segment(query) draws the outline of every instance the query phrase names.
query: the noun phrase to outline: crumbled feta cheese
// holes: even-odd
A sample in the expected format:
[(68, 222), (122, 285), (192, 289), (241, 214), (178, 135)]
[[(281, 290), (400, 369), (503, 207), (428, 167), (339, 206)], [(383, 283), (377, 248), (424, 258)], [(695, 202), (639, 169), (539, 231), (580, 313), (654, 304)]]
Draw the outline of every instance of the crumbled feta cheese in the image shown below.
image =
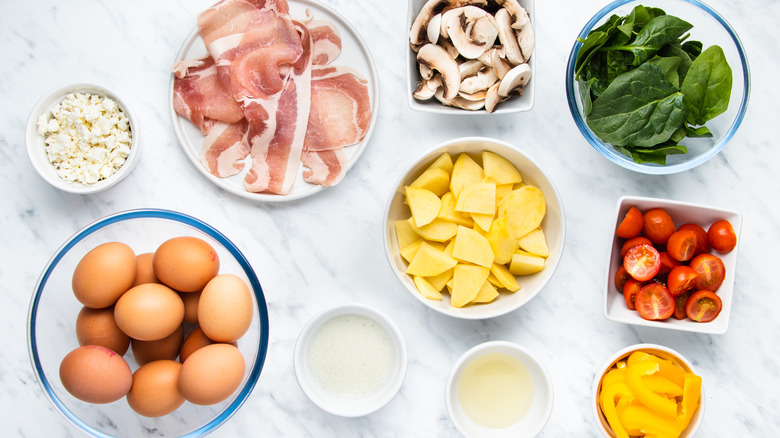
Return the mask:
[(39, 118), (37, 126), (39, 134), (44, 137), (48, 159), (57, 170), (59, 177), (66, 181), (92, 184), (109, 177), (123, 165), (131, 150), (132, 135), (127, 117), (112, 99), (88, 93), (70, 93), (60, 102)]

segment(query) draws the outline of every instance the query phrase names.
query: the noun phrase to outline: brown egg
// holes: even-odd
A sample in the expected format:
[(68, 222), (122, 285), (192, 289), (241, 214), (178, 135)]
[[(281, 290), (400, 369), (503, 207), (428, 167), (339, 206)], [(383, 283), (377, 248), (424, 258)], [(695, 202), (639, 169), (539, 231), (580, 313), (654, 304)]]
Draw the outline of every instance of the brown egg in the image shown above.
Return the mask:
[(144, 253), (138, 255), (136, 258), (136, 274), (133, 286), (149, 283), (159, 283), (159, 281), (154, 274), (153, 263), (153, 259), (154, 253)]
[(109, 403), (117, 400), (126, 395), (132, 385), (132, 373), (129, 366), (122, 357), (109, 348), (96, 345), (88, 345), (76, 348), (65, 356), (60, 365), (60, 378), (65, 389), (75, 397), (83, 401), (93, 403)]
[(162, 284), (148, 283), (133, 287), (120, 297), (115, 306), (114, 313), (115, 320), (120, 329), (132, 338), (147, 341), (151, 341), (161, 339), (171, 334), (181, 326), (184, 314), (184, 304), (176, 292)]
[(182, 236), (170, 239), (161, 244), (155, 252), (153, 260), (154, 272), (157, 278), (163, 283), (176, 290), (184, 292), (193, 292), (201, 290), (219, 271), (219, 260), (218, 255), (211, 245), (199, 238), (188, 236)]
[(201, 295), (201, 290), (196, 292), (180, 292), (179, 294), (183, 301), (185, 306), (185, 310), (184, 321), (195, 324), (198, 324), (198, 305), (199, 299)]
[(148, 363), (137, 369), (133, 375), (132, 385), (127, 395), (127, 402), (134, 411), (141, 415), (148, 417), (158, 417), (166, 415), (178, 409), (185, 400), (178, 389), (178, 379), (181, 367), (180, 363), (170, 360), (157, 360)]
[(184, 328), (181, 324), (172, 334), (164, 338), (153, 341), (145, 341), (133, 339), (131, 345), (134, 358), (140, 366), (153, 361), (166, 359), (175, 361), (178, 356), (184, 340)]
[(119, 328), (114, 319), (114, 310), (113, 306), (101, 309), (93, 309), (85, 306), (79, 313), (76, 320), (76, 333), (79, 345), (100, 345), (109, 348), (121, 356), (125, 354), (130, 344), (130, 338)]
[(251, 293), (245, 281), (233, 274), (222, 274), (211, 280), (204, 288), (198, 304), (198, 321), (205, 334), (211, 339), (217, 342), (229, 342), (239, 339), (248, 330), (252, 321), (254, 306)]
[(109, 242), (100, 245), (89, 251), (79, 262), (74, 271), (72, 279), (72, 288), (76, 297), (83, 305), (93, 308), (105, 308), (115, 303), (119, 297), (131, 287), (134, 281), (136, 272), (136, 258), (134, 252), (128, 245), (118, 242)]
[(208, 405), (217, 403), (230, 397), (240, 385), (243, 378), (245, 367), (243, 356), (237, 348), (229, 344), (217, 343), (203, 347), (192, 353), (182, 365), (179, 376), (178, 385), (180, 391), (187, 401), (200, 405)]
[[(200, 327), (196, 327), (185, 339), (181, 347), (179, 357), (182, 364), (192, 353), (201, 348), (215, 343), (214, 341), (208, 338)], [(229, 343), (234, 346), (238, 346), (236, 341)]]

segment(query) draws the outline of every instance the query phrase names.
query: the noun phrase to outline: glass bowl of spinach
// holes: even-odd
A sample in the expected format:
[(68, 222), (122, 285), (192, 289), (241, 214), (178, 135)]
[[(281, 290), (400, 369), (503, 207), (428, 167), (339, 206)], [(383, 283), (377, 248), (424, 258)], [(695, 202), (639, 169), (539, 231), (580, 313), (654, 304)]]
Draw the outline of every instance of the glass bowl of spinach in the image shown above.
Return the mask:
[(569, 107), (578, 128), (593, 147), (608, 159), (625, 168), (647, 174), (672, 174), (696, 167), (718, 154), (735, 134), (744, 117), (749, 97), (750, 77), (745, 51), (736, 32), (718, 12), (697, 0), (654, 0), (642, 1), (616, 0), (598, 11), (582, 29), (570, 53), (566, 74), (566, 90)]

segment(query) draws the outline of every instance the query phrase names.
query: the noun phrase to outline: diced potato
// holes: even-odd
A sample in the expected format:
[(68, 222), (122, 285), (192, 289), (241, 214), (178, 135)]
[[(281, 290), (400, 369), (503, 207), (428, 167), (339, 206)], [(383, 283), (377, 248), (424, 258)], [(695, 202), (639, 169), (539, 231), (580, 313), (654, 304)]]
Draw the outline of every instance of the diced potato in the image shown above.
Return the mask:
[(493, 265), (494, 255), (488, 240), (483, 236), (473, 229), (461, 226), (459, 226), (454, 242), (454, 246), (452, 254), (454, 258), (488, 268)]
[(434, 219), (431, 223), (421, 227), (414, 227), (413, 218), (409, 218), (409, 221), (412, 226), (414, 231), (420, 236), (427, 240), (439, 242), (445, 242), (454, 237), (457, 232), (457, 224), (438, 218)]
[(457, 199), (455, 210), (462, 212), (486, 214), (495, 215), (496, 207), (494, 200), (496, 196), (496, 185), (492, 183), (480, 182), (473, 183), (465, 183)]
[(450, 173), (444, 169), (436, 167), (438, 168), (430, 168), (425, 171), (414, 181), (410, 185), (410, 187), (418, 188), (428, 190), (440, 197), (449, 190)]
[(504, 217), (494, 220), (486, 236), (489, 243), (494, 254), (494, 262), (502, 264), (509, 263), (518, 246), (517, 240), (511, 237), (507, 224), (507, 219)]
[[(425, 240), (419, 239), (406, 247), (402, 248), (400, 252), (403, 258), (409, 262), (413, 259), (420, 247), (422, 242)], [(435, 248), (443, 251), (445, 247), (444, 243), (429, 241), (425, 242)]]
[(446, 289), (447, 293), (452, 293), (453, 285), (454, 281), (452, 277), (446, 284)]
[(396, 235), (399, 247), (399, 248), (403, 248), (414, 242), (419, 239), (419, 235), (413, 230), (411, 224), (406, 220), (396, 220), (395, 225)]
[(469, 213), (474, 222), (478, 226), (474, 229), (481, 232), (485, 232), (489, 231), (491, 225), (495, 216), (495, 215), (491, 214)]
[(497, 288), (502, 288), (503, 284), (498, 279), (492, 272), (492, 268), (491, 267), (491, 272), (488, 277), (487, 281), (491, 284)]
[(481, 166), (474, 161), (471, 157), (464, 153), (462, 153), (454, 163), (450, 183), (450, 190), (457, 198), (460, 194), (461, 190), (465, 184), (480, 182), (484, 179), (484, 172)]
[(441, 201), (439, 197), (429, 190), (416, 188), (409, 186), (405, 188), (406, 199), (409, 205), (414, 223), (417, 228), (428, 224), (436, 218), (441, 208)]
[(515, 292), (521, 288), (520, 284), (518, 283), (516, 278), (504, 264), (494, 263), (491, 269), (491, 275), (494, 275), (496, 279), (500, 282), (500, 286), (496, 287), (503, 287), (511, 292)]
[(531, 185), (526, 185), (518, 189), (512, 191), (504, 198), (499, 206), (498, 218), (505, 217), (511, 236), (516, 239), (527, 234), (534, 229), (540, 226), (543, 219), (546, 213), (546, 201), (543, 192), (538, 187)]
[(513, 189), (513, 184), (509, 183), (505, 184), (496, 184), (496, 206), (498, 207), (506, 195), (510, 193)]
[(452, 279), (453, 273), (453, 269), (449, 269), (444, 272), (436, 276), (426, 277), (426, 280), (438, 291), (442, 291), (447, 283)]
[(418, 276), (414, 276), (414, 282), (418, 290), (422, 296), (428, 299), (440, 301), (442, 297), (441, 293), (432, 286), (425, 278)]
[(456, 201), (455, 197), (451, 192), (447, 192), (441, 197), (442, 207), (438, 214), (439, 218), (455, 223), (455, 224), (470, 227), (474, 225), (472, 218), (467, 214), (455, 211)]
[(509, 270), (513, 274), (518, 276), (535, 274), (541, 271), (544, 267), (545, 263), (545, 259), (541, 257), (516, 253), (513, 255)]
[(443, 169), (449, 174), (451, 174), (453, 170), (453, 162), (450, 154), (445, 152), (441, 155), (430, 165), (429, 165), (428, 169), (439, 168)]
[(538, 256), (545, 257), (549, 257), (549, 250), (543, 230), (541, 228), (537, 228), (518, 239), (519, 247), (526, 251)]
[(453, 284), (451, 292), (451, 305), (455, 307), (462, 307), (472, 301), (477, 295), (482, 286), (486, 281), (490, 271), (486, 267), (458, 263), (455, 267), (453, 277)]
[(453, 248), (454, 250), (455, 239), (450, 239), (452, 240), (448, 241), (446, 247), (444, 248), (444, 252), (449, 255), (452, 256)]
[(417, 275), (425, 277), (434, 276), (442, 273), (447, 270), (452, 268), (457, 264), (457, 260), (438, 249), (425, 242), (422, 242), (417, 252), (407, 268), (406, 273), (410, 275)]
[(522, 182), (522, 176), (515, 166), (505, 158), (495, 153), (488, 151), (482, 151), (482, 161), (485, 174), (486, 177), (490, 178), (499, 184), (512, 183), (518, 183)]
[(475, 297), (472, 301), (472, 303), (488, 303), (492, 301), (499, 296), (499, 294), (496, 288), (489, 281), (485, 281)]

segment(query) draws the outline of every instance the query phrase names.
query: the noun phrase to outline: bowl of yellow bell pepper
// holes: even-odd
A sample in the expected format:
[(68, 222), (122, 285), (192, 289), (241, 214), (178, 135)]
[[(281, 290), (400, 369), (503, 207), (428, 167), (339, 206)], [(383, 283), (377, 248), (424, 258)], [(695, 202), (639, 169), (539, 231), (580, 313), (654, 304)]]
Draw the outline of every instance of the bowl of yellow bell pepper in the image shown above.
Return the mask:
[(703, 418), (704, 404), (702, 378), (697, 375), (690, 362), (677, 352), (664, 346), (652, 344), (637, 344), (625, 348), (610, 357), (596, 375), (593, 386), (594, 412), (597, 422), (605, 437), (625, 438), (642, 437), (648, 438), (661, 437), (693, 437)]

